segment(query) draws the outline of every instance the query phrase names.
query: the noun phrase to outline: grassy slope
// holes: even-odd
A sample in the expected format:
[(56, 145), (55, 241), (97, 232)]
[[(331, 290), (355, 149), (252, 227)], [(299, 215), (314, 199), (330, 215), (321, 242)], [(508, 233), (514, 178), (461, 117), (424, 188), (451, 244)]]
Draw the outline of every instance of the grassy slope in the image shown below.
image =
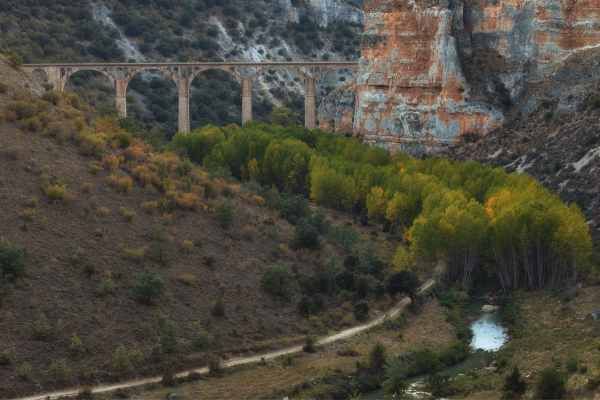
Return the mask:
[[(14, 284), (3, 285), (0, 310), (0, 351), (11, 359), (0, 367), (0, 397), (90, 381), (119, 378), (127, 374), (114, 368), (113, 350), (120, 345), (141, 351), (144, 361), (138, 362), (141, 372), (160, 371), (164, 364), (204, 364), (206, 354), (192, 352), (190, 344), (201, 329), (216, 338), (209, 350), (227, 354), (273, 347), (299, 340), (307, 333), (315, 333), (354, 323), (347, 305), (306, 321), (297, 314), (295, 302), (282, 303), (267, 296), (260, 288), (261, 273), (275, 263), (286, 263), (301, 274), (310, 274), (333, 258), (342, 259), (342, 250), (327, 243), (320, 252), (296, 251), (287, 249), (293, 233), (292, 227), (273, 212), (257, 204), (254, 195), (233, 184), (216, 181), (204, 183), (234, 194), (230, 200), (236, 210), (233, 228), (226, 230), (217, 225), (214, 209), (226, 200), (221, 194), (203, 202), (207, 208), (194, 212), (177, 210), (166, 214), (146, 212), (141, 203), (160, 199), (157, 190), (136, 185), (128, 194), (117, 193), (107, 182), (108, 170), (92, 173), (93, 157), (85, 156), (69, 141), (62, 143), (35, 132), (23, 132), (10, 122), (0, 125), (0, 215), (1, 237), (27, 250), (26, 275)], [(155, 306), (140, 305), (130, 294), (137, 274), (143, 271), (153, 271), (161, 275), (165, 283), (165, 292)], [(161, 319), (170, 321), (175, 328), (179, 352), (157, 357)], [(68, 199), (54, 203), (47, 200), (42, 190), (43, 181), (58, 180), (68, 185)], [(167, 267), (147, 256), (124, 257), (126, 250), (146, 249), (147, 253), (159, 246), (165, 251)], [(8, 96), (21, 91), (18, 74), (0, 63), (0, 75), (13, 78)], [(220, 296), (224, 299), (226, 318), (212, 317), (211, 308)], [(68, 350), (75, 334), (83, 341), (84, 353), (77, 356)], [(98, 290), (109, 276), (116, 287), (110, 295), (98, 296)], [(34, 338), (41, 327), (50, 331), (50, 338), (42, 340)], [(136, 215), (130, 223), (120, 212), (122, 207)], [(28, 379), (14, 379), (17, 373), (29, 370)], [(54, 116), (61, 113), (60, 106), (49, 110)], [(7, 99), (0, 95), (0, 103)]]
[(512, 370), (512, 366), (518, 366), (529, 386), (526, 398), (533, 398), (535, 385), (541, 371), (545, 368), (554, 366), (565, 374), (567, 362), (572, 359), (578, 360), (578, 372), (570, 374), (567, 382), (568, 398), (585, 399), (595, 399), (593, 391), (586, 387), (589, 380), (600, 377), (600, 321), (593, 321), (589, 314), (600, 307), (600, 289), (597, 285), (578, 290), (578, 296), (566, 303), (555, 296), (544, 292), (521, 293), (518, 297), (517, 303), (521, 309), (518, 327), (510, 342), (498, 353), (497, 361), (506, 360), (506, 367), (497, 369), (481, 369), (456, 378), (456, 384), (463, 392), (455, 398), (466, 398), (471, 400), (488, 399), (501, 399), (501, 389), (506, 375)]
[[(270, 362), (266, 365), (246, 368), (217, 377), (173, 388), (159, 387), (136, 393), (148, 400), (164, 399), (169, 393), (177, 393), (187, 398), (212, 400), (238, 398), (250, 399), (263, 398), (281, 398), (293, 391), (293, 398), (314, 398), (321, 393), (325, 393), (330, 389), (327, 384), (319, 383), (319, 378), (325, 378), (333, 374), (346, 373), (350, 374), (355, 371), (356, 362), (365, 362), (374, 343), (379, 342), (385, 345), (389, 355), (399, 354), (415, 348), (440, 346), (450, 343), (454, 338), (453, 327), (446, 322), (443, 308), (434, 301), (425, 305), (423, 310), (417, 315), (409, 315), (403, 328), (382, 327), (345, 342), (330, 346), (314, 354), (304, 354), (294, 358), (290, 366), (284, 366), (284, 360)], [(356, 356), (339, 355), (347, 353), (349, 349), (357, 352)]]

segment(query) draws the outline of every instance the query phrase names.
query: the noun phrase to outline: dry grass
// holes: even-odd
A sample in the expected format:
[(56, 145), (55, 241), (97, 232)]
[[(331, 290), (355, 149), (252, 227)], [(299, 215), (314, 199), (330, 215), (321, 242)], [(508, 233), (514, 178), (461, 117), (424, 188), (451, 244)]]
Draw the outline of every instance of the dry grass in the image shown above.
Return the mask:
[[(374, 342), (380, 342), (387, 346), (389, 354), (395, 354), (422, 346), (439, 346), (451, 342), (454, 338), (453, 328), (446, 322), (443, 310), (437, 303), (430, 303), (425, 306), (421, 314), (409, 318), (409, 322), (406, 328), (400, 332), (381, 328), (341, 343), (327, 347), (314, 354), (303, 354), (294, 356), (292, 362), (283, 358), (260, 365), (243, 368), (220, 377), (183, 385), (175, 390), (185, 398), (192, 398), (196, 400), (245, 399), (272, 398), (283, 389), (290, 389), (303, 383), (324, 377), (334, 372), (353, 372), (357, 361), (365, 361)], [(161, 400), (174, 390), (161, 388), (141, 393), (141, 397), (147, 400)], [(348, 356), (347, 348), (351, 348), (358, 356)], [(293, 398), (309, 398), (303, 392)]]

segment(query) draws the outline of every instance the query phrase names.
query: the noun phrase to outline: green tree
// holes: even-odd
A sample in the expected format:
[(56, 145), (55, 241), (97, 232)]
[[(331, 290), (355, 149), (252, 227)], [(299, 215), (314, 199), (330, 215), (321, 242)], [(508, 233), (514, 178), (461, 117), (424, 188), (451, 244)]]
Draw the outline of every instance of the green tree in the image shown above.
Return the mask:
[(263, 275), (261, 281), (261, 285), (264, 291), (275, 297), (277, 297), (288, 300), (291, 298), (293, 290), (294, 278), (288, 267), (284, 265), (276, 265), (269, 268)]
[(278, 125), (285, 126), (289, 126), (298, 125), (300, 122), (300, 118), (298, 114), (290, 109), (286, 107), (275, 107), (271, 113), (270, 118), (271, 123)]
[(566, 386), (565, 377), (558, 371), (554, 368), (550, 367), (543, 370), (537, 382), (536, 389), (536, 397), (545, 400), (551, 400), (562, 399), (566, 394)]
[(309, 163), (311, 155), (311, 150), (305, 143), (292, 139), (286, 139), (282, 141), (274, 141), (267, 147), (262, 166), (263, 170), (263, 179), (265, 184), (277, 186), (279, 190), (294, 193), (308, 193)]
[(527, 384), (523, 379), (519, 370), (518, 367), (514, 367), (511, 373), (506, 376), (503, 388), (504, 397), (508, 398), (512, 398), (520, 396), (524, 394), (527, 388)]

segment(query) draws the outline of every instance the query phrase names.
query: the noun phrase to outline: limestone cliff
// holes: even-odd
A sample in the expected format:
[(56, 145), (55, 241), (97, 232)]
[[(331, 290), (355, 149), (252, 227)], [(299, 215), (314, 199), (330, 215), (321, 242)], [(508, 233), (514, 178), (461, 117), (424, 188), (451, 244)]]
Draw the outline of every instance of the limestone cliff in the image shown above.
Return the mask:
[(370, 0), (365, 3), (365, 31), (363, 39), (361, 67), (357, 80), (357, 102), (355, 106), (354, 131), (368, 142), (379, 143), (387, 147), (401, 148), (410, 143), (412, 148), (426, 148), (453, 141), (465, 134), (485, 134), (500, 125), (515, 112), (527, 113), (536, 108), (537, 97), (527, 95), (533, 87), (546, 79), (573, 53), (600, 44), (600, 0)]

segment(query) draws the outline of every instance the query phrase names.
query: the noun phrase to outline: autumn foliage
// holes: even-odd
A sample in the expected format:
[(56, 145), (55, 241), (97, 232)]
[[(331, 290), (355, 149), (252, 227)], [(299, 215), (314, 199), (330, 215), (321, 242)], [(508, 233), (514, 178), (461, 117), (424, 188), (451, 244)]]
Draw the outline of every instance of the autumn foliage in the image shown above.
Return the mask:
[(476, 275), (494, 275), (503, 289), (557, 286), (586, 272), (593, 249), (588, 227), (580, 210), (574, 205), (568, 206), (527, 175), (507, 174), (504, 170), (470, 162), (456, 162), (441, 158), (415, 159), (403, 154), (392, 155), (382, 149), (366, 146), (356, 140), (295, 127), (284, 127), (261, 124), (251, 124), (243, 128), (232, 126), (223, 128), (209, 127), (198, 130), (189, 135), (177, 135), (172, 145), (209, 169), (217, 168), (241, 180), (254, 180), (266, 186), (275, 186), (280, 190), (307, 196), (320, 205), (348, 212), (382, 226), (385, 230), (402, 234), (409, 249), (403, 252), (402, 261), (434, 263), (440, 260), (447, 262), (446, 279), (468, 287)]

